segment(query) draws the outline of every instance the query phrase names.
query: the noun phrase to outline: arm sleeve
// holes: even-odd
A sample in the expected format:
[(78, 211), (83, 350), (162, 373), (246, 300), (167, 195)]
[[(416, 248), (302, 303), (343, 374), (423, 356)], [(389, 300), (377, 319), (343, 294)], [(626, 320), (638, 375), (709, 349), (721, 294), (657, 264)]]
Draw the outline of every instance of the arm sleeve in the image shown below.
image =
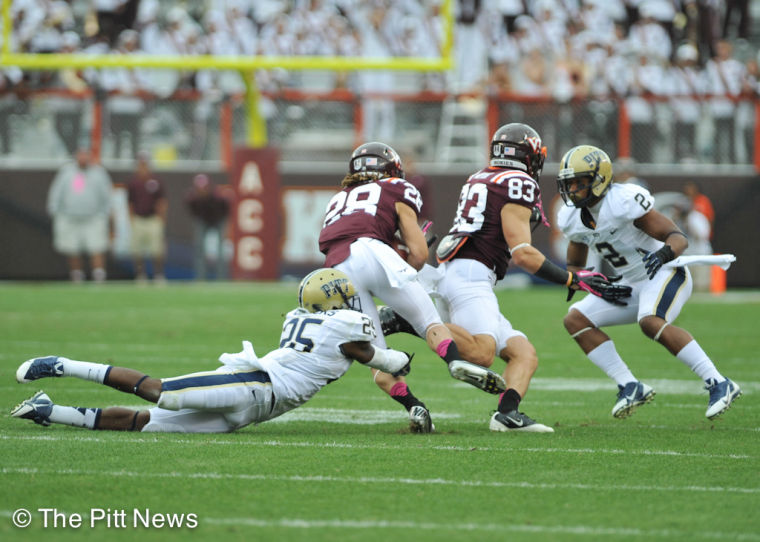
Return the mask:
[(374, 347), (375, 353), (371, 360), (364, 364), (370, 367), (375, 368), (384, 372), (391, 374), (396, 372), (403, 368), (409, 361), (409, 356), (403, 352), (390, 349), (385, 349), (375, 346)]

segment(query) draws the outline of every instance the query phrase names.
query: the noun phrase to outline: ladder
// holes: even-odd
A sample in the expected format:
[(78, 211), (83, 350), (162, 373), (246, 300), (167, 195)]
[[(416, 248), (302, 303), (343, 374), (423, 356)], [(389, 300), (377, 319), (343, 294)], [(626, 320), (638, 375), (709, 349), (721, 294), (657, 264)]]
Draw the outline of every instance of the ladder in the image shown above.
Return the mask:
[(454, 162), (483, 163), (487, 160), (488, 138), (486, 119), (486, 105), (484, 101), (475, 99), (460, 101), (455, 98), (443, 102), (439, 131), (437, 149), (437, 158), (439, 162), (449, 163)]

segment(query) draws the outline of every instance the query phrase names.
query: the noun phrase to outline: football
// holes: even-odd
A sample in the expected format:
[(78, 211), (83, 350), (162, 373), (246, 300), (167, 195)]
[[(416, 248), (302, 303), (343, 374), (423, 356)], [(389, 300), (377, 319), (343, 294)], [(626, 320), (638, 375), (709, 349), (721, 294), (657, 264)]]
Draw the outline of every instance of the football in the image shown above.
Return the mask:
[(391, 243), (391, 247), (406, 261), (409, 255), (409, 249), (404, 243), (401, 236), (401, 231), (397, 230)]

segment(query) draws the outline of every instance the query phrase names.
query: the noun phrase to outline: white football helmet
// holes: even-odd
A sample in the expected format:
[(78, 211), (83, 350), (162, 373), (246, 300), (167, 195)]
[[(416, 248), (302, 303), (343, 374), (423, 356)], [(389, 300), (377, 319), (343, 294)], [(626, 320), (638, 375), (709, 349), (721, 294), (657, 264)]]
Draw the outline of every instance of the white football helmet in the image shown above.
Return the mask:
[(339, 309), (348, 309), (361, 311), (361, 303), (355, 288), (346, 274), (339, 270), (331, 268), (322, 268), (309, 273), (301, 282), (299, 288), (299, 306), (313, 313)]

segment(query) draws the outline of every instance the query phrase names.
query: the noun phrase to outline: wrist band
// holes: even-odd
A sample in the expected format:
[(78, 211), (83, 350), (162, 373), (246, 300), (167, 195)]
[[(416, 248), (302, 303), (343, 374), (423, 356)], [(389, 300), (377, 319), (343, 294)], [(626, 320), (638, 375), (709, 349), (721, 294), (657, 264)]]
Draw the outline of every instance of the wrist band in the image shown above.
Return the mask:
[(568, 286), (572, 283), (572, 273), (558, 266), (547, 259), (545, 259), (541, 266), (534, 274), (537, 277), (551, 282)]

